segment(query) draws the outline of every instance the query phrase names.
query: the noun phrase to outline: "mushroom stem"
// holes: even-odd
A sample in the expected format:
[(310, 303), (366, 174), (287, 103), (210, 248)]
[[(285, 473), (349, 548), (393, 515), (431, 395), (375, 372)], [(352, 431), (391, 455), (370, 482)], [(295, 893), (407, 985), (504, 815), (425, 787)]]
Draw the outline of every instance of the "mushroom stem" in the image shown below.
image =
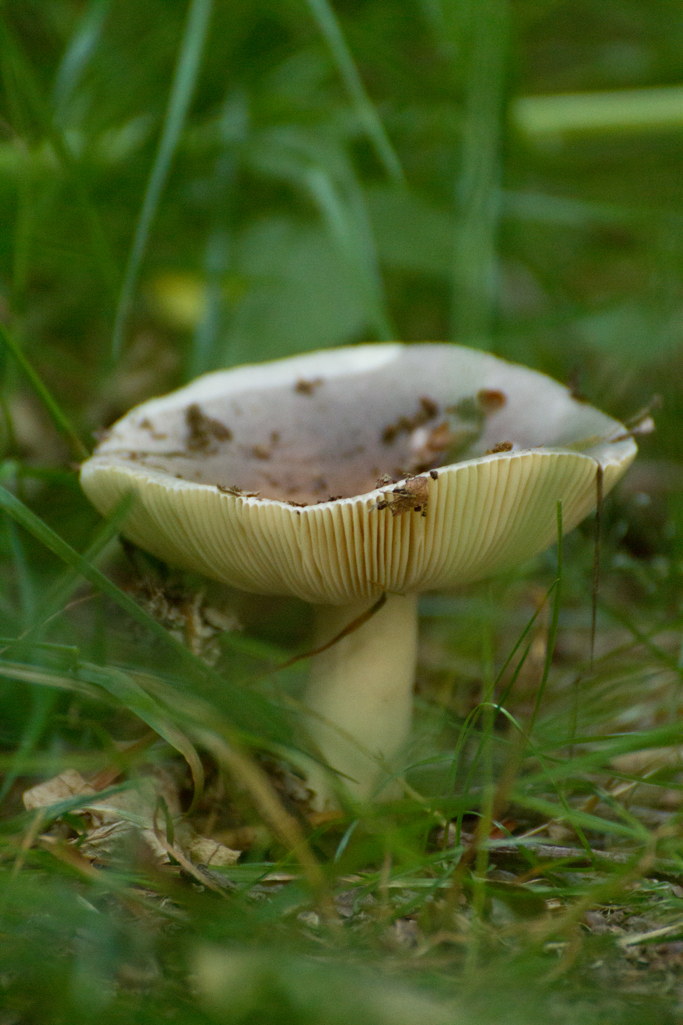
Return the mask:
[[(412, 696), (417, 650), (417, 595), (389, 595), (385, 604), (363, 625), (312, 659), (310, 679), (304, 700), (313, 713), (308, 722), (309, 732), (328, 764), (343, 775), (338, 779), (356, 799), (366, 800), (374, 796), (390, 797), (392, 788), (382, 785), (382, 780), (396, 769), (396, 757), (410, 734), (412, 711)], [(370, 599), (343, 606), (318, 606), (316, 610), (316, 646), (327, 642), (373, 605)], [(337, 807), (334, 776), (315, 763), (307, 768), (309, 785), (315, 794), (314, 804), (320, 810)]]

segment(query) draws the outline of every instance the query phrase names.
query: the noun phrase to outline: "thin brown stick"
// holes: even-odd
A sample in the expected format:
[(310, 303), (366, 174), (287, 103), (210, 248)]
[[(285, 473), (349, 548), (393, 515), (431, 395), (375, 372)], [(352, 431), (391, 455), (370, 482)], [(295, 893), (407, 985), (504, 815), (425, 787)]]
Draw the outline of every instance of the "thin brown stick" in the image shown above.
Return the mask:
[(22, 839), (21, 845), (13, 866), (11, 873), (11, 879), (15, 879), (18, 875), (22, 868), (29, 850), (33, 845), (37, 838), (45, 818), (45, 808), (38, 808), (35, 816)]
[(155, 814), (153, 831), (157, 841), (170, 857), (174, 858), (184, 871), (202, 885), (226, 897), (227, 893), (225, 889), (217, 884), (211, 877), (189, 859), (178, 845), (171, 843), (168, 839), (158, 828)]
[(357, 630), (373, 617), (383, 607), (387, 600), (387, 594), (385, 591), (376, 602), (367, 610), (353, 620), (330, 640), (321, 646), (296, 655), (286, 661), (251, 678), (257, 680), (265, 676), (284, 670), (301, 661), (311, 658), (328, 650), (344, 638)]
[(140, 738), (132, 743), (124, 750), (120, 752), (115, 764), (111, 764), (100, 770), (89, 782), (96, 791), (101, 791), (112, 785), (119, 776), (127, 769), (137, 756), (143, 752), (161, 737), (153, 730), (148, 730)]

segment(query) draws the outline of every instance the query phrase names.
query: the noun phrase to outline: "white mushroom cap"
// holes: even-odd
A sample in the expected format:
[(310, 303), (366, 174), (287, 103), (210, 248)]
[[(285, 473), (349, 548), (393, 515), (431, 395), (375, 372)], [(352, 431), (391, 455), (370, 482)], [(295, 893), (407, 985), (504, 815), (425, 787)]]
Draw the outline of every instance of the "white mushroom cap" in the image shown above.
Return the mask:
[[(526, 560), (555, 541), (557, 500), (562, 500), (564, 530), (570, 530), (596, 506), (596, 466), (602, 466), (606, 494), (635, 457), (636, 445), (618, 422), (572, 396), (566, 388), (542, 374), (478, 351), (450, 344), (379, 344), (335, 349), (208, 374), (169, 395), (146, 402), (121, 418), (81, 470), (81, 484), (93, 504), (106, 515), (128, 491), (136, 496), (123, 528), (127, 537), (168, 562), (246, 590), (266, 594), (295, 595), (314, 603), (343, 605), (387, 591), (403, 593), (446, 587), (485, 577)], [(383, 473), (400, 474), (443, 421), (482, 394), (496, 398), (465, 458), (378, 488), (374, 483)], [(485, 453), (503, 443), (509, 450)]]

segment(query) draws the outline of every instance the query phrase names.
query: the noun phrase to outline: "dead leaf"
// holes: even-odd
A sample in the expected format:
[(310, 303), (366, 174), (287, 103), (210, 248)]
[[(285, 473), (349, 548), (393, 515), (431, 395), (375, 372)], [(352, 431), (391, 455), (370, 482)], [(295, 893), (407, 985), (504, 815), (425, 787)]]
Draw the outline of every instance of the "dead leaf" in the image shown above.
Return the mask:
[(232, 849), (217, 841), (201, 836), (197, 836), (190, 843), (187, 850), (193, 862), (207, 867), (216, 868), (226, 867), (235, 864), (238, 860), (242, 852)]
[(95, 788), (84, 779), (77, 770), (67, 769), (59, 775), (24, 792), (23, 797), (23, 802), (26, 809), (31, 810), (48, 807), (70, 798), (85, 795), (96, 794)]
[[(157, 767), (151, 773), (138, 779), (131, 788), (104, 797), (74, 769), (68, 769), (56, 777), (29, 790), (22, 796), (27, 810), (38, 810), (75, 796), (90, 798), (77, 812), (85, 826), (85, 835), (78, 839), (78, 857), (106, 864), (130, 857), (131, 848), (142, 841), (158, 864), (167, 866), (173, 858), (186, 868), (194, 863), (214, 868), (226, 867), (236, 863), (241, 853), (216, 840), (195, 835), (188, 823), (183, 819), (177, 785), (171, 774)], [(164, 803), (174, 832), (173, 843), (166, 834), (166, 816), (161, 810)], [(54, 837), (42, 836), (40, 841), (53, 842)], [(201, 881), (207, 883), (202, 874)]]

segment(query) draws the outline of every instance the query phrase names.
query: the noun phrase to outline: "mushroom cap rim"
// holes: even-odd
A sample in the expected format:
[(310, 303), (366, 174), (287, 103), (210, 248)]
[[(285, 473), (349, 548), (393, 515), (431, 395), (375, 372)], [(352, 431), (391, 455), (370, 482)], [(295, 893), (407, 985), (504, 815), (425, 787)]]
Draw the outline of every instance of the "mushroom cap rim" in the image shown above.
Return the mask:
[[(313, 509), (320, 510), (327, 506), (338, 506), (364, 500), (368, 501), (377, 499), (410, 480), (420, 478), (429, 479), (433, 472), (440, 476), (444, 473), (455, 472), (465, 467), (480, 465), (497, 460), (513, 460), (528, 454), (535, 454), (580, 457), (602, 466), (632, 460), (637, 452), (637, 446), (631, 437), (612, 442), (608, 437), (601, 443), (607, 446), (624, 446), (625, 450), (621, 458), (609, 458), (603, 461), (593, 455), (567, 447), (538, 446), (510, 451), (491, 453), (432, 468), (418, 474), (402, 477), (372, 490), (349, 496), (301, 505), (297, 503), (247, 494), (234, 494), (216, 485), (188, 480), (151, 467), (135, 464), (130, 460), (107, 453), (93, 455), (81, 465), (81, 474), (94, 463), (104, 464), (139, 478), (150, 478), (179, 490), (184, 489), (217, 492), (226, 499), (231, 499), (251, 505), (272, 505), (300, 512)], [(599, 444), (591, 447), (598, 448)]]

